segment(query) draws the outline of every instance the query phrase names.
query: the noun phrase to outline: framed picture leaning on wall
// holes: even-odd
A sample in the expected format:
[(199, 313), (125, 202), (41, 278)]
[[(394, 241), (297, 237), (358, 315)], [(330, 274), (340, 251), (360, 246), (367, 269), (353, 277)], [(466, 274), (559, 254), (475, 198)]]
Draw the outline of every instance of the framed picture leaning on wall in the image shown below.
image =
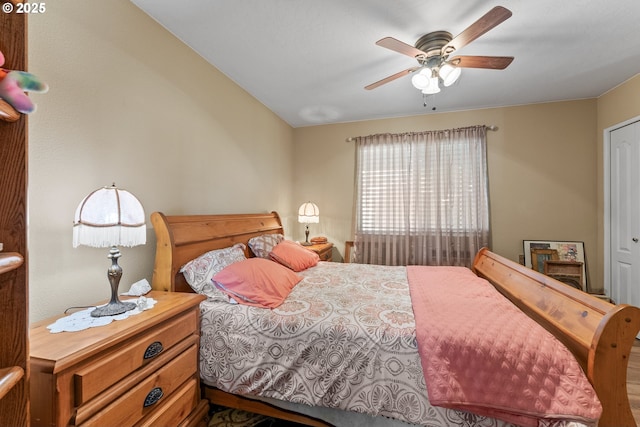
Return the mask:
[(531, 256), (531, 268), (539, 272), (544, 273), (544, 265), (545, 261), (550, 260), (559, 260), (559, 255), (557, 249), (551, 249), (531, 248), (530, 252)]
[[(588, 290), (587, 284), (586, 261), (584, 247), (584, 242), (578, 241), (554, 241), (532, 240), (523, 240), (525, 266), (536, 270), (544, 274), (544, 259), (553, 259), (563, 261), (570, 261), (582, 263), (582, 290)], [(536, 257), (535, 262), (532, 257)]]

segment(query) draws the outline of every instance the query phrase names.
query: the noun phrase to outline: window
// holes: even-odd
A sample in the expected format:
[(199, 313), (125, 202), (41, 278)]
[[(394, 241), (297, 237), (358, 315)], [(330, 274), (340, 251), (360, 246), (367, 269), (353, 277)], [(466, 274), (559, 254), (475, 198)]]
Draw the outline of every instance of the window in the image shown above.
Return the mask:
[(469, 128), (417, 133), (376, 135), (357, 139), (356, 218), (356, 259), (361, 262), (396, 265), (423, 264), (470, 265), (475, 252), (488, 244), (489, 228), (485, 126)]

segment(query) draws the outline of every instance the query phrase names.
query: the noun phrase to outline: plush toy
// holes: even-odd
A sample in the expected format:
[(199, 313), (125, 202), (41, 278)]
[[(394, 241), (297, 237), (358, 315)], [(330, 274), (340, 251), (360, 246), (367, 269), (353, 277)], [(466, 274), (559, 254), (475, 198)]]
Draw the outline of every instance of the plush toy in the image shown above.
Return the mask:
[[(23, 71), (8, 70), (0, 68), (0, 99), (3, 100), (19, 112), (25, 114), (31, 113), (35, 110), (35, 106), (28, 97), (25, 92), (47, 92), (48, 86), (34, 75)], [(0, 51), (0, 67), (3, 65), (5, 60), (4, 55)]]

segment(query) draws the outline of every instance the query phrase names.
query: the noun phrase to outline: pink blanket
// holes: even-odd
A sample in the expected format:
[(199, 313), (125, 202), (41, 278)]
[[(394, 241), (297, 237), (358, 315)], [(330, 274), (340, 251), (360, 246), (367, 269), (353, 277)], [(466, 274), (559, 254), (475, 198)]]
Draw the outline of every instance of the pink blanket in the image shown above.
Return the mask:
[(575, 358), (564, 345), (505, 298), (488, 282), (462, 267), (425, 267), (409, 266), (407, 272), (416, 324), (418, 345), (430, 401), (433, 405), (468, 411), (524, 426), (537, 426), (539, 420), (574, 420), (595, 426), (603, 410), (592, 387)]

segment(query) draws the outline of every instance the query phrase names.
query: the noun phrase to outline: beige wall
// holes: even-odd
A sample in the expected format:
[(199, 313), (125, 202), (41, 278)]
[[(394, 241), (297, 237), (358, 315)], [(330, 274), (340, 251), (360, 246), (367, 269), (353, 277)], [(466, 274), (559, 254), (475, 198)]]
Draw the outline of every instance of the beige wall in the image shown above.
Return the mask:
[[(30, 71), (39, 75), (51, 85), (50, 93), (32, 95), (40, 109), (30, 117), (29, 192), (30, 321), (36, 321), (74, 305), (85, 305), (108, 296), (106, 249), (71, 248), (71, 224), (76, 205), (90, 190), (114, 182), (138, 195), (149, 214), (157, 209), (169, 213), (229, 213), (276, 210), (282, 214), (286, 228), (296, 240), (303, 238), (303, 227), (295, 222), (295, 209), (307, 199), (316, 202), (321, 210), (321, 224), (311, 225), (311, 235), (326, 234), (342, 255), (345, 241), (352, 237), (354, 144), (345, 142), (346, 137), (385, 132), (401, 132), (485, 124), (498, 126), (499, 130), (488, 134), (493, 250), (515, 260), (522, 251), (522, 239), (578, 240), (585, 241), (591, 285), (602, 286), (602, 236), (603, 222), (602, 129), (640, 114), (640, 80), (639, 76), (598, 99), (448, 113), (293, 129), (126, 0), (95, 3), (82, 0), (59, 0), (42, 15), (29, 17)], [(122, 265), (125, 272), (121, 289), (142, 278), (150, 280), (155, 240), (149, 225), (147, 246), (123, 249)]]
[[(57, 0), (47, 6), (47, 13), (29, 18), (29, 69), (50, 84), (49, 93), (32, 95), (39, 109), (30, 116), (29, 195), (30, 321), (35, 321), (59, 313), (69, 306), (86, 305), (109, 297), (107, 250), (86, 247), (72, 248), (72, 221), (77, 204), (90, 191), (113, 182), (139, 196), (148, 214), (159, 209), (167, 213), (225, 213), (279, 211), (288, 223), (291, 214), (292, 164), (292, 128), (126, 0), (95, 1), (78, 0)], [(121, 264), (124, 270), (121, 291), (141, 278), (151, 279), (155, 243), (152, 228), (148, 223), (148, 242), (145, 246), (122, 249)]]
[(605, 194), (603, 186), (605, 180), (604, 173), (604, 132), (606, 129), (631, 119), (640, 118), (640, 75), (636, 75), (635, 77), (604, 94), (598, 100), (597, 131), (598, 144), (597, 153), (597, 194), (598, 206), (597, 210), (598, 216), (598, 246), (601, 252), (601, 256), (597, 258), (600, 279), (604, 284), (604, 231), (605, 227), (604, 220), (604, 200)]
[[(523, 250), (521, 242), (525, 239), (584, 241), (588, 258), (597, 256), (596, 175), (596, 134), (597, 100), (588, 100), (542, 104), (451, 113), (428, 114), (421, 116), (299, 128), (294, 130), (295, 153), (293, 202), (298, 204), (309, 198), (317, 203), (321, 212), (320, 224), (312, 226), (311, 235), (324, 234), (337, 245), (341, 255), (344, 250), (344, 241), (351, 239), (355, 144), (345, 142), (346, 137), (388, 132), (401, 132), (469, 126), (477, 124), (496, 125), (500, 129), (488, 133), (488, 152), (493, 250), (516, 261)], [(590, 278), (597, 277), (596, 262), (588, 264)], [(302, 239), (302, 227), (297, 226), (297, 237)], [(600, 282), (592, 281), (595, 286), (601, 286)]]

